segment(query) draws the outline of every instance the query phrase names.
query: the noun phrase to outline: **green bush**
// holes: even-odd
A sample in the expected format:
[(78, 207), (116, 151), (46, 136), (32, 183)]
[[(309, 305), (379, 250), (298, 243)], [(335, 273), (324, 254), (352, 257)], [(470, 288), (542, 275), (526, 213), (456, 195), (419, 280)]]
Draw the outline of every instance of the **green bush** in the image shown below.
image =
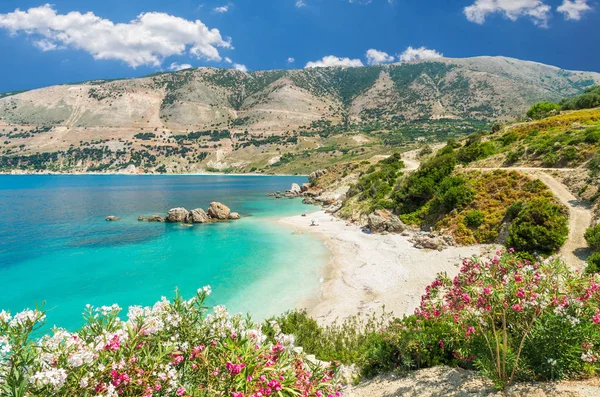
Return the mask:
[(539, 120), (547, 117), (554, 111), (558, 112), (561, 108), (561, 106), (557, 104), (548, 102), (540, 102), (535, 104), (531, 107), (527, 113), (528, 117), (534, 120)]
[(476, 210), (475, 210), (468, 212), (465, 216), (465, 224), (470, 227), (475, 228), (479, 227), (483, 224), (485, 220), (485, 216), (483, 212)]
[(518, 250), (533, 253), (544, 253), (548, 254), (556, 251), (563, 245), (567, 238), (568, 234), (568, 218), (564, 208), (546, 199), (534, 199), (524, 205), (522, 209), (515, 218), (509, 229), (509, 234), (507, 242), (507, 246)]
[(466, 182), (464, 178), (459, 176), (448, 176), (439, 185), (439, 191), (437, 200), (442, 210), (448, 212), (456, 209), (460, 209), (473, 200), (474, 196), (474, 192), (466, 186)]
[(527, 380), (556, 380), (574, 378), (587, 371), (585, 369), (587, 364), (582, 358), (583, 351), (582, 346), (582, 341), (595, 344), (599, 342), (598, 337), (600, 336), (595, 330), (595, 326), (589, 322), (574, 322), (568, 317), (554, 314), (550, 314), (540, 318), (535, 324), (525, 342), (522, 355), (524, 360), (524, 368), (520, 378)]
[[(305, 310), (288, 312), (273, 320), (277, 322), (284, 334), (294, 335), (296, 345), (301, 346), (307, 354), (313, 354), (318, 359), (325, 361), (335, 361), (347, 364), (358, 363), (365, 354), (365, 350), (377, 345), (378, 330), (388, 322), (388, 315), (382, 314), (379, 318), (375, 315), (367, 317), (358, 315), (351, 317), (340, 323), (336, 322), (324, 327), (319, 326), (317, 322), (309, 316)], [(270, 334), (267, 327), (262, 330), (270, 337)]]
[(567, 110), (572, 110), (585, 109), (592, 108), (600, 106), (600, 86), (595, 86), (585, 90), (584, 94), (568, 99), (561, 101), (561, 105), (562, 109)]
[(586, 272), (590, 274), (596, 273), (600, 273), (600, 252), (593, 252), (586, 260), (586, 261), (588, 265), (586, 269)]
[(584, 236), (590, 248), (595, 251), (600, 251), (600, 224), (597, 225), (589, 228), (585, 232)]

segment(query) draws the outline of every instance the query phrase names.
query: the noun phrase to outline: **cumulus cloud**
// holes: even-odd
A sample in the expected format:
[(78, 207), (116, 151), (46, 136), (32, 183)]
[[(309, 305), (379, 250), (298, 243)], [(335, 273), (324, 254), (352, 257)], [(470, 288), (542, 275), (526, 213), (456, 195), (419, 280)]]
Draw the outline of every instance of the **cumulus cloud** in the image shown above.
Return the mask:
[(248, 71), (247, 67), (245, 65), (241, 64), (240, 64), (234, 63), (236, 64), (233, 64), (234, 69), (245, 73), (246, 72)]
[(218, 13), (227, 13), (229, 10), (229, 5), (223, 5), (225, 6), (215, 7), (213, 10)]
[(176, 62), (170, 63), (169, 70), (174, 71), (178, 71), (192, 68), (192, 65), (190, 64), (180, 64)]
[(573, 0), (575, 1), (568, 0), (564, 0), (562, 5), (557, 8), (557, 11), (564, 14), (565, 18), (571, 20), (580, 20), (584, 13), (592, 10), (592, 7), (587, 4), (587, 0)]
[(295, 62), (295, 58), (291, 57), (290, 56), (287, 60), (288, 63), (293, 63)]
[(332, 67), (357, 67), (364, 66), (361, 60), (358, 59), (342, 58), (331, 55), (323, 57), (320, 61), (308, 62), (305, 66), (305, 68)]
[(392, 62), (396, 59), (390, 55), (385, 52), (374, 49), (369, 49), (366, 53), (367, 63), (370, 65), (375, 65)]
[(551, 7), (546, 4), (541, 0), (477, 0), (470, 6), (464, 8), (464, 12), (468, 20), (475, 23), (483, 24), (489, 14), (498, 13), (502, 14), (509, 19), (514, 21), (523, 16), (531, 18), (535, 24), (542, 26), (546, 26), (550, 15)]
[(434, 50), (428, 49), (426, 47), (414, 48), (409, 46), (403, 53), (399, 55), (399, 60), (402, 62), (407, 62), (420, 60), (440, 58), (444, 55)]
[(302, 0), (297, 0), (295, 4), (296, 7), (299, 8), (305, 7), (307, 6), (305, 2)]
[(18, 9), (13, 12), (0, 15), (0, 28), (7, 30), (12, 35), (23, 33), (45, 44), (35, 44), (40, 48), (55, 49), (60, 46), (82, 50), (91, 54), (95, 59), (112, 60), (120, 60), (132, 67), (145, 65), (160, 66), (163, 60), (169, 56), (187, 54), (208, 60), (221, 61), (218, 48), (231, 48), (230, 41), (224, 39), (218, 29), (210, 29), (199, 20), (192, 21), (162, 13), (155, 12), (143, 13), (129, 23), (117, 23), (101, 18), (90, 12), (83, 14), (79, 12), (71, 12), (67, 14), (58, 14), (50, 4), (41, 6), (22, 11)]

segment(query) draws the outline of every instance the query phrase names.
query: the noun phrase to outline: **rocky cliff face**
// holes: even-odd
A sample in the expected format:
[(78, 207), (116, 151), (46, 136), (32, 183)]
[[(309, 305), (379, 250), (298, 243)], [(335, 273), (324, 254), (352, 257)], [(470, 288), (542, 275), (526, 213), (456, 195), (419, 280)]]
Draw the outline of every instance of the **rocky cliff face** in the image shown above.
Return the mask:
[[(132, 164), (146, 169), (155, 170), (166, 164), (168, 173), (187, 170), (195, 163), (201, 169), (209, 167), (222, 169), (251, 163), (258, 156), (263, 165), (278, 163), (289, 150), (322, 145), (318, 138), (349, 132), (383, 132), (418, 129), (424, 135), (439, 128), (460, 130), (494, 120), (509, 120), (521, 116), (530, 104), (540, 100), (556, 100), (580, 92), (583, 88), (600, 83), (600, 74), (568, 71), (540, 64), (505, 58), (480, 57), (467, 59), (451, 59), (359, 68), (333, 68), (243, 73), (239, 71), (207, 68), (160, 74), (137, 79), (90, 82), (44, 88), (0, 98), (0, 155), (11, 157), (50, 153), (53, 158), (33, 161), (58, 164), (65, 169), (88, 170), (125, 167)], [(274, 144), (289, 146), (278, 152), (255, 150)], [(4, 160), (0, 167), (9, 168), (16, 165)]]

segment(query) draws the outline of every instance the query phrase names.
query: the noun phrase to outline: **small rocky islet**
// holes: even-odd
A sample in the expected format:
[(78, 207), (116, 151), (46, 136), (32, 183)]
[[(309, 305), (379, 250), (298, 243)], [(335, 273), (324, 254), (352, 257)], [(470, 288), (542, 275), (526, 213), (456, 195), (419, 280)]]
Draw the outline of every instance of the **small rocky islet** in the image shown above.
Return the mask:
[(229, 207), (219, 202), (212, 202), (207, 210), (200, 208), (194, 209), (190, 211), (182, 207), (174, 208), (169, 210), (166, 217), (155, 215), (149, 217), (139, 216), (138, 221), (169, 223), (196, 224), (210, 223), (228, 220), (236, 220), (242, 217), (236, 212), (232, 212)]

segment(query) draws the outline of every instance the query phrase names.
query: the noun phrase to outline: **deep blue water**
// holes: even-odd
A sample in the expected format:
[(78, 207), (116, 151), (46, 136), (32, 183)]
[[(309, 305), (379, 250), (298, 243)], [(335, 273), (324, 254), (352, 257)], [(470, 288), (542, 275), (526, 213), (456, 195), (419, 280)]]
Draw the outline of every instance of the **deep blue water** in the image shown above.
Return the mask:
[[(293, 183), (305, 183), (304, 177), (208, 176), (40, 176), (4, 176), (0, 177), (0, 309), (20, 310), (45, 301), (48, 311), (48, 324), (72, 328), (81, 324), (81, 314), (86, 304), (103, 305), (117, 303), (124, 308), (133, 304), (152, 304), (163, 296), (171, 297), (176, 287), (188, 298), (201, 286), (210, 284), (214, 292), (209, 303), (226, 305), (233, 311), (251, 311), (258, 319), (279, 313), (297, 305), (318, 289), (321, 266), (329, 253), (321, 241), (310, 235), (294, 235), (290, 229), (275, 222), (278, 217), (298, 214), (309, 209), (298, 200), (278, 200), (265, 196), (268, 192), (287, 189)], [(137, 216), (163, 215), (172, 207), (207, 208), (211, 201), (220, 201), (242, 215), (242, 220), (189, 227), (173, 224), (137, 222)], [(117, 222), (104, 221), (107, 215), (117, 215), (123, 219)]]

